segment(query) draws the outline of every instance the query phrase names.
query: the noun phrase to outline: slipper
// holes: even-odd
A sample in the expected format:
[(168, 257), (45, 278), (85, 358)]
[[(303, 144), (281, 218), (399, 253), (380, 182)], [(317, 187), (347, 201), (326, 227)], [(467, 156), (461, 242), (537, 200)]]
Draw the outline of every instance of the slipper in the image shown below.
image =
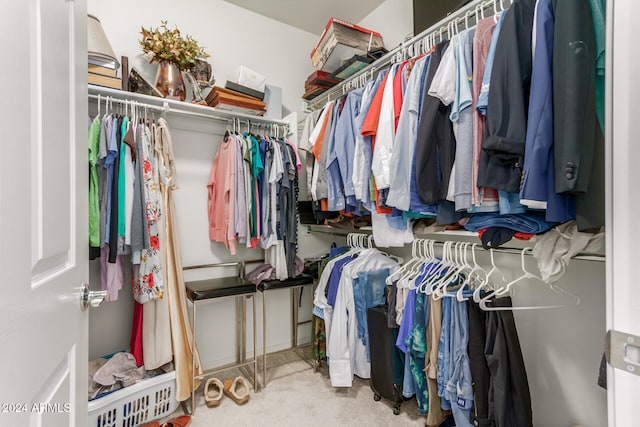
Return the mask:
[(191, 416), (189, 415), (184, 415), (169, 420), (164, 423), (163, 423), (161, 427), (185, 427), (191, 424)]
[(215, 378), (209, 378), (206, 382), (204, 388), (204, 395), (205, 401), (208, 407), (215, 407), (219, 405), (221, 400), (223, 396), (223, 391), (224, 385), (219, 379)]
[(228, 379), (224, 381), (224, 394), (234, 400), (237, 404), (241, 405), (245, 403), (249, 400), (249, 396), (250, 388), (248, 381), (243, 377), (239, 376), (234, 379)]
[(140, 427), (161, 427), (159, 422), (158, 421), (154, 421), (153, 422), (145, 423), (138, 426)]

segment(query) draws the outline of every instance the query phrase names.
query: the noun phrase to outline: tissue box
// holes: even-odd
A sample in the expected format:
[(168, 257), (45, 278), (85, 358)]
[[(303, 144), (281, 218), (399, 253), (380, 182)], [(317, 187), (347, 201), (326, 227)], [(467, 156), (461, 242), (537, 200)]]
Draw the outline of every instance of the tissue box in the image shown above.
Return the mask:
[(244, 86), (248, 87), (252, 89), (260, 92), (264, 92), (266, 83), (266, 77), (244, 66), (240, 66), (234, 73), (233, 81), (238, 84)]

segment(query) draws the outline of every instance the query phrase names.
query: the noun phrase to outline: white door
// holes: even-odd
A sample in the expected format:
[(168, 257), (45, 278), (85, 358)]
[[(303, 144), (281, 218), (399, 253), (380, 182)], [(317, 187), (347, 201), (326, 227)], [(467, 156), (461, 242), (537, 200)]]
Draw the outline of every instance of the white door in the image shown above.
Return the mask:
[[(640, 336), (640, 115), (640, 58), (638, 47), (640, 36), (640, 3), (636, 0), (608, 0), (608, 22), (607, 71), (608, 85), (607, 114), (607, 146), (613, 149), (608, 152), (607, 197), (607, 329)], [(629, 336), (622, 336), (627, 348), (622, 350), (626, 360), (621, 369), (608, 368), (609, 427), (623, 427), (640, 425), (638, 406), (640, 399), (640, 376), (634, 375), (640, 373), (640, 340)]]
[(88, 315), (80, 308), (79, 291), (82, 284), (88, 282), (87, 155), (86, 24), (86, 5), (84, 0), (2, 0), (0, 83), (0, 426), (85, 426), (87, 422), (87, 347)]

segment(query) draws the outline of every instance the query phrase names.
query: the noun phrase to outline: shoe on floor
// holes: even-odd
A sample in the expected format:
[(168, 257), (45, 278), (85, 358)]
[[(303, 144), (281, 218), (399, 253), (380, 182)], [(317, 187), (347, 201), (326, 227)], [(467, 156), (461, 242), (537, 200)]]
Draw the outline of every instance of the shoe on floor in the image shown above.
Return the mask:
[(221, 400), (223, 396), (224, 388), (223, 382), (216, 378), (209, 378), (206, 382), (204, 386), (204, 395), (205, 401), (208, 407), (215, 407), (219, 405)]
[(162, 424), (161, 427), (185, 427), (191, 424), (191, 416), (189, 415), (183, 415), (169, 420)]
[(249, 399), (250, 387), (248, 382), (243, 376), (239, 376), (234, 379), (228, 379), (224, 381), (224, 394), (229, 397), (233, 400), (240, 405), (246, 403)]

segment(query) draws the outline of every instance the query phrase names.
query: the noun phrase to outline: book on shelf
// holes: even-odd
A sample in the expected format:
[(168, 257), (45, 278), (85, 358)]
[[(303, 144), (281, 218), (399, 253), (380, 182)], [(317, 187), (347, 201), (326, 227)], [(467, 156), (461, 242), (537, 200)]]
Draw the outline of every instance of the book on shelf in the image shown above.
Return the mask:
[(205, 99), (208, 105), (211, 105), (215, 98), (226, 102), (240, 105), (259, 110), (265, 110), (266, 103), (258, 99), (224, 88), (218, 86), (214, 86)]
[(129, 68), (128, 57), (126, 56), (121, 56), (121, 72), (122, 86), (122, 90), (127, 91), (128, 91), (129, 85)]
[(312, 99), (319, 95), (323, 93), (327, 90), (327, 88), (322, 86), (310, 85), (309, 86), (305, 85), (305, 92), (302, 97), (303, 99), (308, 100)]
[(265, 93), (231, 81), (226, 81), (225, 88), (239, 93), (248, 96), (255, 98), (263, 102), (265, 95)]
[(263, 110), (257, 109), (256, 108), (239, 105), (218, 100), (210, 105), (209, 106), (217, 109), (252, 115), (261, 116), (267, 111)]
[(99, 65), (88, 63), (88, 71), (89, 73), (98, 74), (111, 77), (117, 77), (117, 70)]
[(88, 63), (92, 65), (96, 65), (107, 68), (113, 69), (114, 71), (118, 69), (120, 65), (117, 61), (111, 61), (105, 60), (95, 57), (88, 56)]
[(117, 77), (107, 76), (105, 75), (88, 72), (88, 82), (89, 84), (101, 86), (122, 90), (122, 80)]
[(244, 102), (240, 100), (235, 99), (231, 99), (223, 95), (217, 95), (211, 99), (211, 102), (207, 105), (216, 107), (215, 106), (220, 103), (223, 103), (249, 109), (252, 109), (256, 111), (262, 111), (262, 112), (266, 111), (266, 108), (256, 104)]
[(316, 70), (310, 75), (309, 75), (305, 81), (305, 87), (311, 85), (320, 86), (324, 86), (328, 88), (332, 87), (339, 83), (341, 80), (331, 77), (329, 72), (321, 70)]

